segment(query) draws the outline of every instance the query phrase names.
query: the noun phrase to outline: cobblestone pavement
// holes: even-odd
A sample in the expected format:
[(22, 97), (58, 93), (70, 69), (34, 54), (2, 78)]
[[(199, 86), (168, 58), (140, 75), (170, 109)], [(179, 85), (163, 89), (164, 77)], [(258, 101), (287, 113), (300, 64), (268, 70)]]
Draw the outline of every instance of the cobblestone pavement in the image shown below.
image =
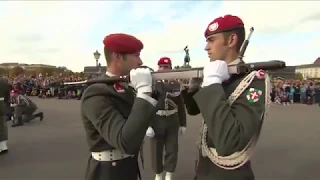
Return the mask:
[[(89, 156), (88, 149), (85, 140), (83, 126), (80, 118), (79, 107), (80, 102), (76, 100), (46, 100), (34, 99), (45, 114), (45, 118), (43, 122), (36, 120), (22, 127), (14, 128), (10, 128), (9, 153), (0, 157), (0, 180), (79, 180), (83, 179), (86, 163)], [(319, 172), (320, 160), (318, 153), (320, 146), (320, 107), (316, 106), (298, 105), (286, 106), (272, 105), (268, 118), (265, 122), (261, 137), (255, 154), (252, 161), (257, 180), (319, 180), (320, 176)], [(186, 135), (180, 138), (180, 157), (178, 167), (175, 176), (175, 180), (192, 180), (194, 175), (194, 164), (196, 153), (196, 142), (199, 130), (201, 118), (198, 116), (188, 118), (188, 126)], [(153, 180), (153, 175), (150, 166), (150, 156), (148, 139), (146, 139), (145, 148), (145, 169), (143, 172), (144, 180)]]

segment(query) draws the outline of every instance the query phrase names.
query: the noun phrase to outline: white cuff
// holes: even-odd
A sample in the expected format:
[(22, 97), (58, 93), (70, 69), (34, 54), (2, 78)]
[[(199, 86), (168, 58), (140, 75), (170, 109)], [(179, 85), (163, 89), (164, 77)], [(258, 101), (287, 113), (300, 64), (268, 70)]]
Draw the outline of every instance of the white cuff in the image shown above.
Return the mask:
[(204, 78), (204, 80), (201, 86), (201, 87), (205, 87), (210, 85), (213, 84), (222, 84), (222, 82), (221, 78), (217, 77), (218, 76), (214, 76), (212, 77), (208, 77)]
[(152, 93), (152, 86), (142, 86), (138, 88), (137, 87), (137, 92), (140, 93)]
[(156, 106), (158, 102), (158, 101), (154, 99), (148, 95), (144, 94), (145, 93), (140, 93), (138, 92), (136, 97), (139, 98), (141, 98), (147, 101), (153, 105), (154, 106)]

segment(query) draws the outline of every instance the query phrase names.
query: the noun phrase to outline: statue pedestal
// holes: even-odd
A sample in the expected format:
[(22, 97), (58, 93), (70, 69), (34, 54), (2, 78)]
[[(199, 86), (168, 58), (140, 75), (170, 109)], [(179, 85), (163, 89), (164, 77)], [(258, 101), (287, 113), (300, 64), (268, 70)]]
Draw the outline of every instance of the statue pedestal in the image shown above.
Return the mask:
[(184, 65), (179, 67), (181, 68), (179, 69), (188, 69), (192, 67), (189, 65)]

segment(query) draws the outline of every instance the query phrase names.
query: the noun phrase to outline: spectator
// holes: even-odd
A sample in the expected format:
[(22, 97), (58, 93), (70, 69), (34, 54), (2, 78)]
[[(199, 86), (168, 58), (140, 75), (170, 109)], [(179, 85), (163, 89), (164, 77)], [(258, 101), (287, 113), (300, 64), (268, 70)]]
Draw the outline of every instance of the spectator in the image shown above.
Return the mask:
[(52, 98), (56, 97), (60, 99), (80, 99), (84, 88), (83, 86), (70, 86), (72, 85), (66, 86), (64, 84), (64, 82), (71, 82), (82, 81), (86, 79), (72, 76), (63, 77), (59, 76), (53, 77), (55, 76), (36, 76), (38, 77), (32, 76), (29, 77), (25, 76), (18, 76), (16, 77), (5, 77), (9, 82), (12, 86), (14, 88), (21, 90), (22, 93), (27, 96), (36, 96), (40, 98)]
[[(47, 98), (70, 99), (80, 99), (84, 90), (85, 90), (85, 86), (77, 85), (69, 85), (65, 86), (63, 82), (74, 82), (86, 80), (86, 79), (78, 77), (72, 76), (68, 76), (64, 77), (60, 76), (25, 76), (21, 76), (13, 77), (6, 77), (11, 85), (12, 86), (22, 91), (25, 95), (30, 96), (36, 96), (40, 98)], [(271, 100), (276, 103), (280, 104), (287, 105), (291, 103), (296, 103), (311, 104), (316, 103), (320, 104), (320, 81), (316, 80), (292, 80), (276, 79), (272, 79), (272, 85)], [(189, 79), (177, 79), (184, 86), (188, 86)], [(88, 78), (96, 78), (94, 75)]]

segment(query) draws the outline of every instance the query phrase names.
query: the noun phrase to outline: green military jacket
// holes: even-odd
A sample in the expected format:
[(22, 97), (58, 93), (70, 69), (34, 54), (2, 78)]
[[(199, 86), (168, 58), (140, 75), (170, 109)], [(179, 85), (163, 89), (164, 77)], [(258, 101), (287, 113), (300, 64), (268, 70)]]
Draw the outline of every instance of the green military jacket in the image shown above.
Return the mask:
[(9, 105), (10, 99), (10, 86), (8, 82), (4, 79), (0, 78), (0, 99), (1, 97), (0, 106), (0, 115), (5, 115), (6, 113), (6, 109)]
[(166, 81), (168, 82), (160, 81), (156, 81), (154, 85), (154, 89), (159, 93), (157, 109), (160, 110), (169, 110), (176, 109), (178, 110), (178, 114), (180, 125), (181, 126), (186, 127), (186, 113), (183, 98), (181, 94), (181, 88), (182, 88), (181, 84), (177, 81)]
[[(230, 106), (227, 99), (240, 83), (245, 76), (246, 75), (232, 75), (228, 82), (222, 84), (214, 84), (199, 90), (191, 99), (190, 97), (186, 100), (189, 104), (189, 108), (188, 112), (194, 115), (201, 113), (203, 119), (208, 128), (207, 143), (208, 147), (212, 147), (215, 148), (219, 156), (227, 156), (243, 149), (248, 144), (252, 137), (260, 131), (262, 120), (265, 110), (265, 102), (266, 92), (265, 79), (259, 79), (256, 77), (246, 90), (242, 93), (236, 101)], [(208, 158), (200, 155), (198, 164), (197, 173), (198, 180), (253, 180), (254, 176), (249, 162), (238, 169), (234, 170), (226, 170), (217, 166)]]
[(11, 88), (8, 82), (4, 79), (0, 78), (0, 116), (0, 142), (8, 140), (8, 131), (6, 119), (6, 115), (8, 111), (9, 104), (10, 94), (10, 90)]
[(137, 154), (139, 151), (145, 136), (146, 131), (149, 126), (151, 121), (155, 115), (157, 108), (146, 100), (136, 96), (132, 88), (126, 88), (119, 84), (98, 84), (94, 84), (87, 87), (83, 94), (81, 102), (81, 108), (82, 118), (87, 137), (87, 141), (91, 152), (99, 152), (107, 150), (117, 149), (126, 154)]

